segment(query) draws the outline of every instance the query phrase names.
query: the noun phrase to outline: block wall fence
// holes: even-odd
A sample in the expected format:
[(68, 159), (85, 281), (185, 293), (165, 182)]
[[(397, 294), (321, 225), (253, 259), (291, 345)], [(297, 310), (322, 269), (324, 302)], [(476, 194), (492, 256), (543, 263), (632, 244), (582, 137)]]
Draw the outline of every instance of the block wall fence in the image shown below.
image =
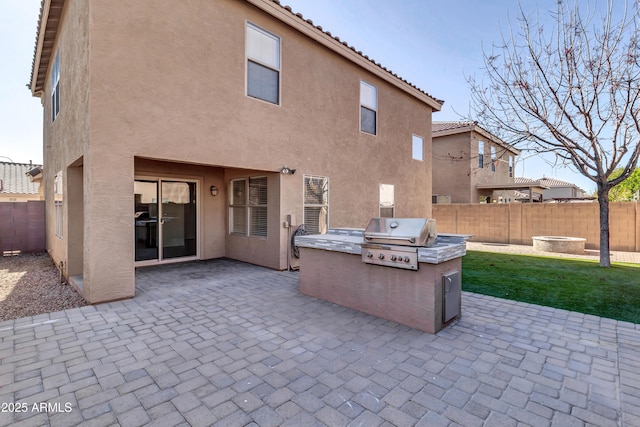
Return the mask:
[[(585, 248), (590, 249), (599, 249), (599, 203), (576, 203), (530, 204), (512, 203), (510, 204), (433, 204), (432, 209), (432, 216), (436, 221), (436, 228), (439, 233), (473, 234), (471, 241), (525, 245), (533, 245), (532, 237), (542, 235), (586, 238)], [(640, 252), (640, 206), (637, 202), (610, 202), (610, 250)]]

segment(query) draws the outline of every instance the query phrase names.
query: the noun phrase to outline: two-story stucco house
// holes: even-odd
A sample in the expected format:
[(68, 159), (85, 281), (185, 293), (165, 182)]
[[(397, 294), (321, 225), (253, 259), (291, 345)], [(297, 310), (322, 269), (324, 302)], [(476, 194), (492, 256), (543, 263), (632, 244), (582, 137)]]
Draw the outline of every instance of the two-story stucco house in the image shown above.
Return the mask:
[(448, 121), (446, 122), (433, 122), (433, 179), (432, 188), (435, 202), (443, 200), (450, 203), (506, 203), (515, 201), (515, 191), (528, 188), (514, 183), (515, 161), (520, 151), (481, 127), (476, 121)]
[(48, 250), (57, 265), (90, 303), (130, 297), (135, 294), (134, 268), (145, 265), (226, 257), (277, 269), (286, 269), (293, 227), (304, 224), (310, 232), (321, 232), (328, 227), (365, 227), (370, 218), (385, 215), (428, 218), (431, 214), (431, 113), (440, 109), (442, 102), (412, 85), (275, 0), (244, 0), (144, 1), (136, 0), (43, 0), (31, 79), (31, 90), (44, 106), (44, 160)]

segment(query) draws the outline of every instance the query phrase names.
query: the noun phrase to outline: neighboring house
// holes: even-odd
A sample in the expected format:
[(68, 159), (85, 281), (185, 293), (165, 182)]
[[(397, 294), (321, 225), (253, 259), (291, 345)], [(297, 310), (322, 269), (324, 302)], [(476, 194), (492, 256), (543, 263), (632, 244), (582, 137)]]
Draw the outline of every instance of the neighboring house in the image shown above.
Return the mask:
[(542, 176), (538, 181), (549, 188), (544, 190), (543, 195), (545, 201), (553, 200), (564, 201), (592, 199), (595, 199), (589, 196), (585, 191), (576, 185), (568, 182)]
[(544, 202), (544, 192), (550, 188), (540, 180), (535, 180), (522, 177), (518, 177), (514, 179), (514, 183), (520, 187), (521, 189), (516, 192), (516, 201), (521, 202)]
[(43, 170), (41, 165), (6, 162), (0, 162), (0, 202), (23, 202), (37, 200), (44, 200), (44, 192), (41, 183), (42, 172)]
[(432, 190), (434, 202), (467, 203), (507, 203), (515, 200), (515, 191), (521, 188), (514, 183), (515, 158), (521, 152), (484, 129), (477, 122), (467, 121), (433, 122), (433, 178)]
[(571, 183), (555, 179), (544, 177), (537, 180), (522, 177), (518, 177), (514, 181), (523, 186), (529, 185), (531, 189), (523, 189), (521, 194), (517, 197), (517, 201), (528, 202), (526, 201), (541, 202), (553, 202), (590, 201), (596, 198), (589, 196), (582, 189)]
[(391, 215), (402, 217), (429, 217), (431, 213), (431, 113), (440, 110), (442, 103), (394, 74), (275, 0), (205, 0), (164, 2), (75, 0), (43, 0), (32, 71), (31, 92), (42, 99), (44, 110), (44, 148), (48, 250), (57, 265), (63, 264), (63, 273), (91, 304), (134, 296), (136, 266), (226, 257), (277, 269), (288, 269), (291, 235), (300, 223), (316, 234), (330, 227), (365, 227), (372, 216)]

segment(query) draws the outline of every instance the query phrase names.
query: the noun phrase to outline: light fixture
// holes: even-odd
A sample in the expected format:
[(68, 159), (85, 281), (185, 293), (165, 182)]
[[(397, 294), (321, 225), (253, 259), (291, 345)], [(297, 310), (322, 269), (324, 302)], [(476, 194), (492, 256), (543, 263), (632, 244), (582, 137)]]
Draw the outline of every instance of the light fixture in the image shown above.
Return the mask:
[(279, 171), (283, 174), (287, 175), (291, 175), (295, 174), (296, 170), (297, 169), (290, 168), (286, 166), (285, 166)]
[(216, 197), (218, 193), (219, 190), (218, 189), (215, 185), (212, 185), (210, 188), (210, 192), (213, 197)]

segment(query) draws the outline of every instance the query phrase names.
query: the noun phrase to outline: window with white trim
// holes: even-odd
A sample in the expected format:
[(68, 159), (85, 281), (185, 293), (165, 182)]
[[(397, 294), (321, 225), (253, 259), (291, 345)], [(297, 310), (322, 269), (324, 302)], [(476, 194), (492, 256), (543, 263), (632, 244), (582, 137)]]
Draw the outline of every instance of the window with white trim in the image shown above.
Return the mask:
[(54, 176), (54, 205), (55, 227), (55, 237), (62, 239), (63, 237), (63, 183), (62, 170)]
[(423, 161), (424, 142), (422, 137), (416, 135), (412, 135), (412, 158), (415, 160)]
[(513, 176), (514, 161), (514, 157), (510, 155), (509, 158), (509, 177), (513, 177), (514, 175)]
[(390, 184), (380, 184), (379, 189), (379, 217), (391, 218), (395, 217), (395, 204), (394, 189), (394, 185)]
[(378, 134), (377, 133), (377, 88), (374, 86), (363, 81), (360, 81), (360, 117), (361, 131), (374, 135)]
[(247, 95), (251, 97), (259, 99), (275, 104), (279, 104), (280, 78), (280, 38), (252, 24), (247, 23), (246, 30), (247, 81)]
[(496, 167), (498, 160), (496, 156), (496, 148), (493, 146), (490, 147), (491, 165), (491, 170), (492, 172), (496, 172)]
[(478, 141), (478, 168), (484, 168), (484, 150), (485, 150), (483, 141)]
[(230, 180), (229, 211), (229, 233), (231, 234), (254, 237), (267, 237), (267, 224), (268, 220), (267, 211), (268, 198), (267, 187), (268, 182), (267, 177), (255, 177), (236, 179)]
[(53, 64), (51, 74), (51, 100), (52, 122), (54, 122), (59, 113), (60, 109), (60, 67), (59, 52), (57, 52)]
[(305, 175), (304, 180), (303, 221), (307, 232), (311, 234), (325, 234), (328, 228), (329, 190), (329, 181), (328, 177)]

